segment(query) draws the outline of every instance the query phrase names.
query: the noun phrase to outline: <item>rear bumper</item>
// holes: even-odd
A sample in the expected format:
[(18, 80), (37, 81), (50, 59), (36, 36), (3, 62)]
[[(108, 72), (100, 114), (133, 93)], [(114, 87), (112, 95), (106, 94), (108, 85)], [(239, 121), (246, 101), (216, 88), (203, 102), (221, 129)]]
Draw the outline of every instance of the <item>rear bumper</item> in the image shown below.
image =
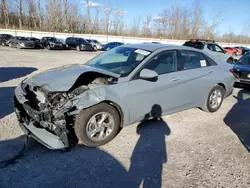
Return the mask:
[(237, 78), (235, 81), (236, 84), (250, 84), (250, 80), (249, 79), (245, 79)]
[(28, 106), (27, 100), (25, 97), (25, 92), (22, 88), (21, 85), (18, 85), (15, 90), (15, 93), (13, 99), (14, 104), (14, 108), (19, 124), (19, 125), (25, 134), (30, 136), (32, 137), (39, 142), (50, 149), (60, 149), (69, 148), (69, 144), (68, 140), (67, 133), (63, 131), (60, 135), (58, 135), (44, 127), (40, 124), (40, 116), (44, 115), (40, 112), (35, 110)]

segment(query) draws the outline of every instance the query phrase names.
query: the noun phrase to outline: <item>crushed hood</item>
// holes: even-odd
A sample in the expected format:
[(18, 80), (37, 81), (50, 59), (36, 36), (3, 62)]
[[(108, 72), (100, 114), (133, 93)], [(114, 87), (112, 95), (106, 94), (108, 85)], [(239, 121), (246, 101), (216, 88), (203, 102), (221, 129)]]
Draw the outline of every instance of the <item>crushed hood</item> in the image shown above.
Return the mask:
[(71, 65), (68, 65), (55, 68), (39, 73), (27, 79), (26, 82), (29, 85), (42, 87), (48, 91), (56, 91), (60, 92), (67, 91), (71, 88), (76, 81), (78, 77), (84, 73), (89, 72), (97, 72), (106, 75), (118, 78), (120, 75), (101, 69), (96, 68), (81, 64), (75, 64)]

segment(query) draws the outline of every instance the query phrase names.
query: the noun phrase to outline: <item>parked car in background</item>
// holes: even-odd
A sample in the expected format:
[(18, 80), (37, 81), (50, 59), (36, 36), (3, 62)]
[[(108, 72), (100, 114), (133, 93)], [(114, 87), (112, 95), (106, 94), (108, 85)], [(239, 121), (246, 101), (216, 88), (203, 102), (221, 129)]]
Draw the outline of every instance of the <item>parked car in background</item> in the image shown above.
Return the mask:
[(5, 34), (0, 34), (0, 45), (6, 45), (6, 43), (12, 36), (13, 35)]
[(237, 49), (235, 49), (231, 47), (224, 47), (223, 49), (228, 53), (232, 55), (236, 55), (234, 56), (238, 55), (238, 53)]
[(42, 47), (41, 44), (40, 39), (33, 37), (26, 37), (27, 39), (34, 42), (34, 47), (37, 48), (41, 48)]
[(237, 52), (238, 55), (242, 55), (243, 52), (241, 48), (236, 47), (232, 47), (237, 50), (238, 54)]
[(242, 50), (242, 55), (243, 55), (248, 52), (250, 52), (250, 49), (247, 47), (236, 47)]
[(228, 54), (222, 47), (215, 43), (216, 42), (212, 40), (196, 39), (192, 39), (188, 41), (187, 41), (182, 45), (198, 49), (206, 52), (217, 58), (221, 61), (230, 63), (234, 63), (234, 59), (231, 54)]
[(224, 99), (232, 94), (235, 78), (230, 71), (232, 66), (224, 62), (219, 62), (206, 52), (182, 46), (155, 44), (132, 44), (117, 47), (101, 54), (86, 63), (74, 65), (68, 65), (39, 73), (22, 81), (15, 89), (14, 104), (16, 113), (22, 130), (49, 148), (56, 149), (69, 148), (74, 140), (78, 141), (89, 147), (95, 147), (106, 144), (117, 135), (122, 127), (141, 121), (159, 117), (192, 108), (200, 107), (205, 111), (213, 113), (219, 109)]
[(84, 39), (83, 38), (73, 37), (68, 37), (67, 39), (66, 37), (65, 43), (67, 48), (70, 49), (74, 49), (78, 51), (94, 51), (94, 49), (92, 45)]
[(13, 48), (24, 49), (26, 48), (33, 49), (35, 48), (35, 44), (34, 41), (29, 40), (27, 37), (17, 36), (13, 36), (9, 41), (8, 43), (9, 47)]
[(65, 48), (63, 48), (63, 43), (58, 40), (57, 38), (53, 37), (42, 37), (40, 41), (41, 41), (41, 45), (43, 49), (44, 48), (49, 50), (53, 49), (57, 49), (61, 50)]
[(91, 39), (86, 39), (88, 43), (89, 42), (95, 50), (101, 50), (103, 47), (103, 43), (102, 45), (99, 41)]
[(109, 43), (108, 43), (104, 45), (103, 46), (102, 50), (106, 51), (116, 47), (119, 46), (124, 45), (124, 43), (120, 42), (111, 42)]
[(239, 85), (240, 84), (244, 85), (245, 84), (250, 85), (250, 52), (247, 53), (246, 53), (234, 64), (233, 68), (233, 72), (236, 78), (236, 79), (235, 83)]

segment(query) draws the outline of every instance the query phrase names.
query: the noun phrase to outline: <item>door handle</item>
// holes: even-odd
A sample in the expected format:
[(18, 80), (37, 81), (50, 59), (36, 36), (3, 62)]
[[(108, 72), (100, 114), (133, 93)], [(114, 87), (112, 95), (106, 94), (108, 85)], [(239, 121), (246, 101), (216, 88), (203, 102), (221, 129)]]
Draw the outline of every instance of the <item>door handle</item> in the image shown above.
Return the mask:
[(179, 77), (175, 77), (173, 78), (169, 81), (174, 82), (179, 81), (181, 79)]

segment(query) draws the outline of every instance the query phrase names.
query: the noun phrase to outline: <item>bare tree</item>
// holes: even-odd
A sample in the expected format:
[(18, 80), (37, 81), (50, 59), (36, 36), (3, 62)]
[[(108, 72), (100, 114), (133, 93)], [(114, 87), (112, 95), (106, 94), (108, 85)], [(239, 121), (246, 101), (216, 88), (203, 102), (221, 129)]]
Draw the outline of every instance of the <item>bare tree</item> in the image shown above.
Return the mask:
[(39, 26), (40, 32), (42, 30), (43, 16), (41, 4), (40, 0), (37, 0), (37, 6), (39, 21)]
[(37, 29), (36, 14), (36, 6), (34, 1), (32, 0), (27, 0), (29, 15), (29, 24), (30, 28), (34, 28), (35, 30)]
[(194, 2), (191, 14), (192, 19), (191, 24), (191, 36), (192, 38), (196, 38), (199, 37), (199, 32), (202, 27), (203, 23), (203, 13), (202, 15), (203, 10), (202, 6), (200, 2), (200, 0), (194, 0)]
[(147, 15), (149, 16), (146, 16), (145, 21), (143, 23), (143, 35), (144, 37), (148, 37), (152, 36), (151, 27), (152, 16), (151, 15)]
[(113, 11), (112, 8), (107, 8), (109, 7), (105, 8), (104, 7), (105, 21), (104, 19), (105, 24), (104, 28), (107, 36), (109, 35), (110, 28), (111, 22), (110, 24), (110, 19), (112, 11)]
[(8, 28), (9, 24), (8, 9), (7, 1), (6, 0), (2, 0), (1, 5), (1, 9), (3, 16), (4, 20), (4, 24), (5, 28)]
[(131, 36), (135, 36), (133, 37), (138, 36), (140, 35), (141, 20), (142, 16), (140, 15), (141, 16), (137, 16), (134, 21), (130, 31)]
[(91, 25), (91, 4), (89, 0), (84, 0), (86, 1), (87, 13), (87, 22), (88, 20), (87, 25), (87, 31), (90, 31), (90, 28), (92, 28)]
[(69, 17), (68, 13), (69, 5), (69, 0), (64, 0), (64, 29), (67, 31), (69, 31), (69, 18), (67, 17)]
[(23, 13), (23, 1), (21, 0), (19, 0), (19, 29), (22, 29)]
[(98, 7), (96, 7), (96, 11), (94, 20), (93, 21), (91, 32), (92, 33), (98, 33), (100, 28), (99, 29), (100, 25), (100, 8)]

